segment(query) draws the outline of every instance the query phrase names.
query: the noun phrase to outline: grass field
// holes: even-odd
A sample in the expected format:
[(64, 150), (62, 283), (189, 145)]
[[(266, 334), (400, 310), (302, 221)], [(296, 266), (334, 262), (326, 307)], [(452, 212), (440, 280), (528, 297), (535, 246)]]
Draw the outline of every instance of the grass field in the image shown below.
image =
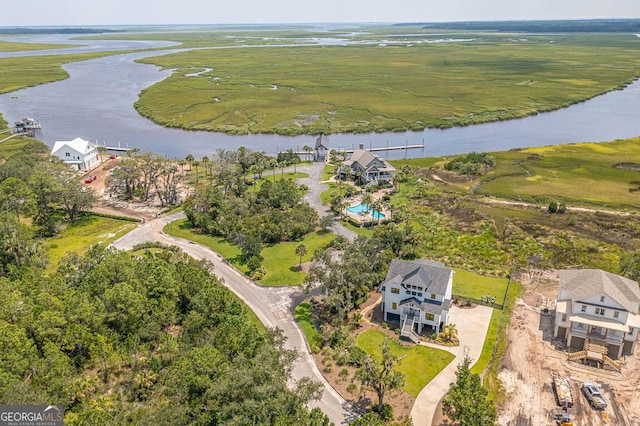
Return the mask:
[(497, 163), (496, 170), (482, 177), (476, 193), (480, 195), (489, 195), (501, 198), (522, 200), (547, 204), (552, 200), (561, 201), (571, 205), (591, 205), (607, 207), (615, 209), (631, 209), (635, 211), (640, 207), (640, 199), (636, 192), (640, 187), (640, 138), (603, 143), (588, 143), (542, 147), (493, 153)]
[(86, 215), (68, 225), (59, 235), (45, 240), (45, 244), (48, 249), (48, 255), (49, 259), (48, 270), (51, 271), (56, 270), (59, 260), (63, 257), (72, 252), (82, 255), (92, 246), (96, 244), (101, 244), (106, 245), (117, 239), (137, 226), (132, 222), (89, 215)]
[[(411, 396), (416, 397), (423, 388), (443, 369), (455, 358), (454, 355), (446, 351), (440, 350), (418, 345), (410, 347), (403, 347), (389, 339), (390, 350), (394, 356), (403, 356), (405, 357), (396, 369), (405, 375), (405, 383), (404, 390)], [(369, 330), (359, 334), (356, 339), (356, 344), (363, 349), (370, 355), (379, 360), (381, 357), (381, 351), (384, 335), (381, 331)]]
[(453, 295), (463, 296), (478, 299), (488, 294), (496, 297), (496, 304), (503, 304), (505, 299), (508, 279), (483, 276), (470, 271), (454, 268), (453, 289)]
[(307, 302), (303, 302), (297, 306), (294, 313), (296, 322), (298, 323), (305, 336), (310, 349), (312, 353), (317, 353), (321, 348), (323, 341), (312, 321), (312, 313), (310, 304)]
[[(298, 134), (307, 133), (364, 132), (442, 127), (508, 119), (560, 108), (623, 86), (638, 76), (640, 38), (629, 35), (583, 35), (569, 36), (527, 36), (526, 42), (488, 35), (467, 42), (430, 44), (275, 47), (262, 47), (258, 49), (216, 49), (192, 51), (140, 60), (176, 70), (171, 77), (145, 90), (136, 106), (141, 114), (164, 126), (225, 132), (233, 134), (260, 133)], [(190, 71), (212, 69), (197, 76), (186, 76)]]
[[(316, 232), (305, 236), (301, 241), (286, 242), (264, 247), (262, 253), (264, 259), (263, 266), (267, 273), (260, 283), (267, 286), (298, 285), (302, 284), (306, 275), (303, 271), (298, 270), (299, 256), (295, 254), (295, 247), (301, 243), (307, 246), (308, 254), (302, 257), (303, 262), (309, 261), (317, 249), (327, 245), (335, 236), (331, 233)], [(248, 273), (248, 268), (240, 259), (240, 250), (235, 246), (230, 244), (221, 238), (194, 232), (187, 219), (170, 223), (165, 228), (165, 232), (171, 235), (193, 241), (206, 246), (221, 255), (243, 273)]]

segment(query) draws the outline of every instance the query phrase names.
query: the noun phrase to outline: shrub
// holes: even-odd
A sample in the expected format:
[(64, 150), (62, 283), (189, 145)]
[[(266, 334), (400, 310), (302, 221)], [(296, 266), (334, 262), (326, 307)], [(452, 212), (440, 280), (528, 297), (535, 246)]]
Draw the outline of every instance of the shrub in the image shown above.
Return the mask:
[(348, 376), (349, 372), (350, 371), (346, 368), (342, 368), (339, 373), (339, 377), (344, 380)]
[(548, 207), (548, 212), (552, 214), (557, 212), (558, 210), (558, 205), (556, 201), (551, 201)]
[(366, 352), (360, 346), (353, 345), (348, 348), (348, 355), (349, 353), (348, 363), (353, 366), (360, 367), (364, 364), (366, 356)]

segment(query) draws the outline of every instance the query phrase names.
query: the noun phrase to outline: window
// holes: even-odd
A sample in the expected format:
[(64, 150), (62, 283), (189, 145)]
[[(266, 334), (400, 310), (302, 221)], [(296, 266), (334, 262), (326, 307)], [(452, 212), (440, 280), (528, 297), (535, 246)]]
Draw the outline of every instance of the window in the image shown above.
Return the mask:
[(431, 299), (436, 299), (436, 294), (431, 293), (433, 294), (431, 294)]
[(604, 316), (605, 312), (605, 309), (603, 308), (596, 308), (595, 310), (595, 314), (598, 315)]
[(432, 321), (434, 320), (434, 314), (430, 313), (425, 313), (425, 320)]
[(397, 304), (398, 303), (394, 302), (392, 304), (392, 309), (396, 310), (397, 308)]
[(418, 297), (422, 297), (423, 295), (423, 293), (419, 292), (417, 293)]
[(71, 156), (69, 152), (67, 152), (65, 153), (66, 157), (70, 157)]
[(567, 317), (567, 316), (566, 314), (562, 314), (562, 319), (561, 321), (564, 321), (562, 322), (566, 321)]
[(384, 292), (386, 288), (384, 287), (386, 286), (382, 286), (382, 290), (381, 288), (382, 292)]
[(601, 296), (600, 298), (600, 302), (604, 302), (605, 300), (605, 296)]
[(586, 312), (587, 308), (586, 305), (582, 305), (581, 308), (581, 312)]
[(412, 296), (416, 296), (417, 294), (417, 292), (416, 291), (412, 291), (411, 294)]
[(617, 319), (618, 317), (619, 319), (619, 311), (614, 311), (613, 317)]
[(399, 294), (400, 292), (399, 288), (394, 288), (392, 287), (391, 289), (391, 293), (394, 294)]

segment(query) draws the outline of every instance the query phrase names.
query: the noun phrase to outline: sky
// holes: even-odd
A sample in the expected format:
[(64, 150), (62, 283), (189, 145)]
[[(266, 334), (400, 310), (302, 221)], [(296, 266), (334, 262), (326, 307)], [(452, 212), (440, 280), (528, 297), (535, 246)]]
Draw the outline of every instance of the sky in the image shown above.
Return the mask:
[(386, 0), (178, 0), (0, 0), (0, 26), (96, 25), (175, 24), (305, 23), (372, 22), (435, 22), (458, 21), (560, 19), (625, 18), (640, 18), (640, 0)]

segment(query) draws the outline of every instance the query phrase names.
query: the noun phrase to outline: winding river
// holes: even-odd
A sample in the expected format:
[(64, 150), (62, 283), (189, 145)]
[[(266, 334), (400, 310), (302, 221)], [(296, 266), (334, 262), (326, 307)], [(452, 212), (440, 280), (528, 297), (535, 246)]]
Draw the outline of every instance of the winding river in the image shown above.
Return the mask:
[[(9, 123), (25, 117), (35, 117), (43, 126), (41, 139), (51, 146), (55, 140), (69, 140), (79, 137), (110, 146), (120, 146), (155, 152), (173, 158), (183, 158), (190, 153), (196, 157), (211, 156), (217, 148), (234, 149), (243, 146), (270, 154), (287, 149), (301, 150), (304, 145), (314, 146), (315, 136), (289, 137), (257, 134), (241, 136), (233, 136), (217, 133), (163, 128), (140, 116), (132, 106), (141, 90), (168, 77), (172, 71), (161, 71), (155, 66), (134, 63), (135, 59), (171, 53), (179, 50), (164, 50), (123, 54), (69, 64), (64, 66), (70, 75), (68, 79), (21, 90), (0, 96), (0, 110)], [(588, 141), (599, 142), (640, 136), (640, 82), (636, 81), (625, 89), (611, 92), (570, 107), (521, 119), (445, 129), (428, 129), (418, 132), (355, 134), (337, 134), (329, 136), (331, 148), (356, 148), (362, 143), (366, 148), (423, 144), (425, 149), (383, 151), (379, 154), (389, 159), (447, 155), (476, 151), (493, 151), (527, 147)], [(8, 53), (0, 57), (89, 51), (134, 49), (144, 47), (169, 47), (172, 43), (152, 42), (111, 42), (82, 40), (83, 47), (47, 51)], [(45, 39), (34, 36), (20, 41), (68, 43), (67, 36), (49, 36)]]

